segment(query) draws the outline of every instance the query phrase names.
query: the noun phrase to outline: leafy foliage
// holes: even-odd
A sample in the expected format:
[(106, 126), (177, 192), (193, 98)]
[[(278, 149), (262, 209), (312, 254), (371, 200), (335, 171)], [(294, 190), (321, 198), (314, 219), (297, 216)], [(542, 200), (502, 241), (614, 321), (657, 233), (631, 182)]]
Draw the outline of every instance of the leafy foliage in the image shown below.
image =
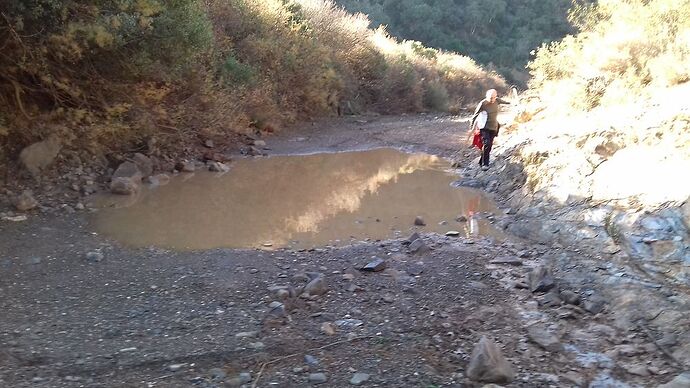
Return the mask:
[(256, 78), (256, 72), (252, 67), (239, 61), (230, 54), (226, 59), (222, 66), (221, 71), (223, 77), (226, 77), (231, 84), (242, 85), (250, 83)]

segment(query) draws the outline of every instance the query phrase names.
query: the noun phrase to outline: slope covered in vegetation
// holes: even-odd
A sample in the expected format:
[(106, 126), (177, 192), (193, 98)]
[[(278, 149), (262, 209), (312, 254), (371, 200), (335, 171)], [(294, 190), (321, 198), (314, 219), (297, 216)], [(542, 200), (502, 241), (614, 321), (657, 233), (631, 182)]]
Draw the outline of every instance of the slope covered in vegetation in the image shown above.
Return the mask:
[(51, 0), (10, 0), (0, 4), (0, 69), (0, 160), (14, 159), (23, 146), (53, 134), (91, 149), (95, 153), (102, 149), (155, 137), (164, 142), (207, 134), (237, 132), (247, 128), (270, 129), (292, 121), (317, 116), (375, 111), (389, 113), (448, 109), (466, 99), (479, 97), (487, 86), (503, 87), (502, 78), (485, 71), (469, 58), (424, 47), (416, 42), (398, 42), (381, 30), (371, 30), (365, 15), (351, 15), (328, 0), (263, 1), (237, 0), (113, 0), (91, 1)]
[(567, 12), (572, 4), (572, 0), (403, 0), (337, 0), (338, 4), (345, 6), (348, 10), (366, 13), (376, 25), (386, 25), (390, 32), (396, 36), (420, 41), (428, 45), (458, 52), (470, 56), (482, 64), (493, 66), (512, 81), (525, 83), (527, 74), (524, 67), (531, 58), (530, 53), (542, 44), (559, 40), (574, 30), (567, 18)]

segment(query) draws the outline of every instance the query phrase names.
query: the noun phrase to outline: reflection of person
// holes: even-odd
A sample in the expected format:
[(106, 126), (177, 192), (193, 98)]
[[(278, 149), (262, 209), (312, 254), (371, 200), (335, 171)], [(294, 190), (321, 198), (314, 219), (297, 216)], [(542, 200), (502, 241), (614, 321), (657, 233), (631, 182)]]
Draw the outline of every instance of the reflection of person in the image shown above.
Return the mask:
[(486, 92), (486, 98), (479, 103), (472, 117), (471, 126), (473, 129), (480, 112), (486, 112), (487, 116), (486, 122), (480, 130), (482, 145), (482, 152), (479, 163), (483, 170), (487, 170), (489, 166), (489, 157), (493, 143), (494, 138), (497, 136), (500, 126), (497, 119), (498, 113), (498, 104), (510, 104), (510, 102), (498, 98), (496, 89), (491, 89)]

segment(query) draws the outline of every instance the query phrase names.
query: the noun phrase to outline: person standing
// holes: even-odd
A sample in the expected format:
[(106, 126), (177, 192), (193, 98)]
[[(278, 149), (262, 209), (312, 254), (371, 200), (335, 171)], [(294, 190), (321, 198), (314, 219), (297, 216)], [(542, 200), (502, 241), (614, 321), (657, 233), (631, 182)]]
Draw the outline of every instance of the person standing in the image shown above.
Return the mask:
[(482, 143), (481, 156), (479, 162), (482, 170), (488, 170), (489, 166), (490, 154), (493, 144), (494, 139), (498, 134), (500, 126), (497, 119), (499, 108), (499, 104), (510, 104), (510, 102), (500, 99), (495, 89), (489, 89), (486, 93), (486, 98), (479, 103), (472, 117), (471, 124), (471, 128), (474, 128), (477, 118), (481, 112), (486, 112), (487, 115), (486, 122), (480, 130)]

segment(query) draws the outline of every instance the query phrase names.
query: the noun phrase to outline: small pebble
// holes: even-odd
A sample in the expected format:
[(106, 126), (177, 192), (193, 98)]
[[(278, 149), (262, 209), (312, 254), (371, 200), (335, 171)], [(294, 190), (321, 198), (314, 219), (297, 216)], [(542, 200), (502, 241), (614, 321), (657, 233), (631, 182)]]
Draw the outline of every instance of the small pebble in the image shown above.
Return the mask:
[(176, 372), (180, 370), (187, 365), (183, 363), (180, 364), (172, 364), (168, 366), (168, 370), (172, 372)]
[(328, 378), (325, 373), (311, 373), (308, 378), (310, 383), (319, 384), (324, 383), (328, 381)]
[(369, 380), (370, 376), (369, 374), (363, 373), (355, 373), (351, 379), (349, 384), (353, 385), (358, 386)]

